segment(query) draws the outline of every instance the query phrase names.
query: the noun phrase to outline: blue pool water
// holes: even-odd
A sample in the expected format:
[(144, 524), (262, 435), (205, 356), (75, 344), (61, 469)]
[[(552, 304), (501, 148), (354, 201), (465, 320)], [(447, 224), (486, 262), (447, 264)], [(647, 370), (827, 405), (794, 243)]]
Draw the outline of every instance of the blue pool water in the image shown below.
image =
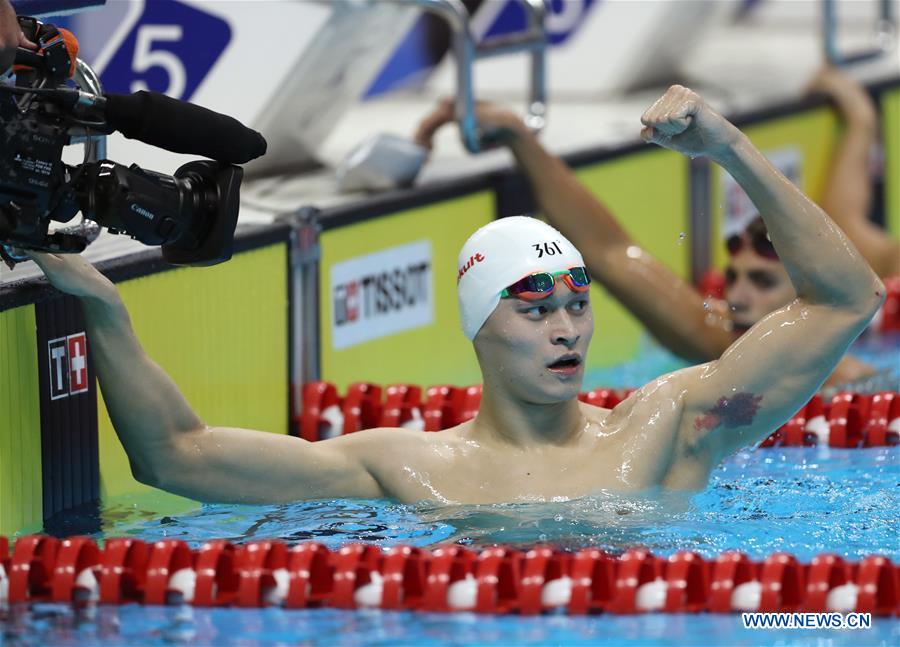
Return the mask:
[(500, 543), (520, 547), (544, 542), (565, 548), (596, 546), (616, 553), (635, 545), (647, 546), (660, 556), (687, 549), (709, 556), (731, 549), (742, 549), (756, 559), (782, 549), (806, 560), (821, 552), (834, 551), (853, 559), (878, 551), (900, 562), (896, 512), (900, 507), (900, 447), (845, 450), (809, 447), (765, 449), (738, 453), (718, 467), (708, 487), (699, 494), (648, 493), (629, 497), (607, 493), (566, 502), (471, 505), (395, 504), (378, 500), (334, 500), (263, 506), (207, 505), (185, 514), (146, 518), (146, 510), (136, 508), (126, 499), (101, 511), (106, 536), (136, 536), (144, 539), (179, 538), (198, 548), (206, 539), (223, 538), (236, 542), (275, 537), (290, 542), (316, 540), (332, 548), (355, 540), (387, 546), (403, 543), (423, 547), (456, 542), (476, 548)]
[[(52, 532), (65, 536), (91, 525), (105, 528), (97, 537), (130, 535), (152, 540), (166, 537), (184, 539), (196, 548), (210, 538), (226, 538), (238, 543), (259, 538), (279, 538), (290, 543), (315, 539), (333, 548), (357, 540), (386, 546), (405, 544), (427, 547), (454, 541), (477, 548), (498, 543), (524, 547), (543, 542), (564, 548), (598, 546), (615, 553), (639, 544), (662, 556), (687, 548), (709, 557), (730, 549), (741, 549), (756, 559), (782, 549), (805, 561), (822, 552), (833, 552), (853, 560), (877, 552), (900, 562), (897, 510), (900, 506), (900, 447), (845, 450), (816, 447), (741, 451), (719, 466), (705, 491), (690, 495), (648, 492), (636, 497), (606, 494), (560, 503), (465, 506), (402, 505), (379, 501), (320, 501), (271, 506), (207, 505), (183, 514), (155, 514), (152, 504), (124, 499), (105, 506), (93, 520), (78, 512), (54, 519)], [(739, 616), (671, 615), (519, 618), (382, 612), (306, 611), (122, 607), (97, 609), (89, 616), (58, 605), (37, 605), (31, 609), (0, 610), (0, 644), (241, 644), (378, 645), (463, 644), (820, 645), (900, 645), (900, 621), (877, 618), (872, 629), (858, 631), (744, 630)], [(618, 373), (595, 372), (586, 386), (638, 384), (677, 366), (677, 360), (650, 346), (639, 363), (620, 368)], [(888, 380), (898, 380), (897, 343), (866, 339), (855, 347), (857, 354), (881, 368)]]

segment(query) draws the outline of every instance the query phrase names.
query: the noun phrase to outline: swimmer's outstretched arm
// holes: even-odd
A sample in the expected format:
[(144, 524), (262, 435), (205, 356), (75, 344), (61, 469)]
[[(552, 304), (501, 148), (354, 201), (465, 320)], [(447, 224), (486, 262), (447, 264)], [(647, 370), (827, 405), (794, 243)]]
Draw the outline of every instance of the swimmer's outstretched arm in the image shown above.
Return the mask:
[(675, 85), (643, 115), (643, 139), (691, 156), (705, 155), (723, 167), (741, 185), (763, 217), (773, 243), (790, 276), (798, 295), (794, 302), (764, 317), (737, 341), (718, 360), (673, 374), (672, 378), (681, 389), (683, 413), (680, 437), (691, 447), (694, 460), (711, 461), (712, 465), (739, 447), (758, 442), (795, 413), (820, 386), (850, 344), (864, 328), (884, 300), (884, 286), (837, 225), (764, 157), (743, 133), (709, 107), (696, 93)]
[(128, 456), (134, 476), (144, 483), (205, 502), (273, 502), (332, 497), (373, 498), (387, 496), (370, 471), (370, 465), (399, 450), (393, 443), (404, 443), (404, 430), (372, 430), (313, 444), (298, 438), (249, 430), (206, 427), (168, 375), (145, 354), (132, 328), (127, 311), (114, 285), (79, 255), (31, 254), (56, 288), (80, 298), (87, 325), (93, 363), (113, 426)]
[[(477, 117), (480, 125), (502, 132), (500, 140), (507, 145), (528, 177), (538, 204), (551, 223), (571, 240), (576, 241), (592, 276), (616, 297), (669, 350), (691, 361), (707, 361), (720, 356), (733, 340), (729, 318), (725, 309), (707, 308), (700, 293), (656, 258), (637, 246), (607, 206), (593, 195), (560, 158), (547, 151), (516, 114), (494, 104), (482, 103), (477, 106)], [(418, 143), (430, 148), (435, 131), (454, 120), (454, 108), (451, 102), (444, 102), (422, 121), (415, 136)]]
[(872, 182), (869, 172), (869, 154), (877, 133), (877, 113), (872, 100), (858, 82), (837, 69), (826, 67), (814, 79), (811, 89), (828, 95), (834, 102), (844, 122), (844, 131), (837, 148), (821, 202), (821, 206), (846, 233), (879, 276), (884, 277), (900, 274), (900, 242), (868, 219), (872, 196)]

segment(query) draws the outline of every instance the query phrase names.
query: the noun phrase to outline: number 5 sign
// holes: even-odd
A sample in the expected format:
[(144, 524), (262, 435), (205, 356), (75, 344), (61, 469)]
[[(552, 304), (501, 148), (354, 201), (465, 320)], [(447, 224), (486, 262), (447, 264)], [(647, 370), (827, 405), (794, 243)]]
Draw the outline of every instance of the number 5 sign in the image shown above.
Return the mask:
[(121, 25), (120, 33), (113, 35), (108, 48), (100, 54), (95, 66), (101, 74), (101, 80), (106, 91), (125, 93), (147, 90), (157, 91), (182, 100), (189, 100), (231, 40), (231, 29), (227, 22), (188, 4), (174, 0), (132, 0), (128, 15)]

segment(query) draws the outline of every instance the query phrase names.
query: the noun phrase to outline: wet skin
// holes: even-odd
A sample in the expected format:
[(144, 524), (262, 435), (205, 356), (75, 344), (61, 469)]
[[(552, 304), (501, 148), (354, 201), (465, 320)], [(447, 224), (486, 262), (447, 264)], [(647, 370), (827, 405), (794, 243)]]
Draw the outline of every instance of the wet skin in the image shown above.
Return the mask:
[[(561, 286), (549, 298), (536, 302), (504, 298), (476, 337), (474, 347), (484, 374), (484, 390), (480, 414), (472, 421), (434, 435), (409, 432), (403, 452), (391, 458), (383, 455), (372, 465), (379, 483), (392, 498), (407, 501), (430, 499), (445, 502), (490, 502), (565, 499), (579, 497), (601, 490), (636, 491), (662, 484), (702, 487), (707, 474), (693, 480), (678, 476), (680, 459), (685, 453), (676, 438), (680, 420), (679, 390), (662, 377), (613, 411), (579, 403), (585, 355), (595, 326), (588, 297)], [(568, 358), (563, 365), (554, 364), (561, 358)]]
[(666, 375), (644, 386), (611, 411), (579, 403), (584, 358), (595, 325), (586, 299), (562, 285), (541, 305), (503, 299), (475, 338), (475, 348), (485, 380), (479, 415), (472, 421), (438, 434), (390, 428), (369, 430), (314, 443), (288, 436), (205, 424), (164, 371), (141, 348), (115, 286), (80, 256), (32, 255), (55, 287), (81, 299), (96, 372), (110, 418), (138, 481), (199, 500), (256, 503), (328, 498), (390, 498), (402, 501), (432, 500), (477, 503), (579, 497), (602, 489), (632, 491), (661, 486), (674, 490), (704, 487), (713, 468), (730, 453), (764, 439), (809, 399), (884, 301), (884, 286), (835, 224), (767, 161), (745, 136), (688, 89), (675, 85), (642, 116), (644, 139), (691, 156), (706, 155), (738, 180), (765, 219), (772, 240), (799, 296), (763, 317), (716, 360)]

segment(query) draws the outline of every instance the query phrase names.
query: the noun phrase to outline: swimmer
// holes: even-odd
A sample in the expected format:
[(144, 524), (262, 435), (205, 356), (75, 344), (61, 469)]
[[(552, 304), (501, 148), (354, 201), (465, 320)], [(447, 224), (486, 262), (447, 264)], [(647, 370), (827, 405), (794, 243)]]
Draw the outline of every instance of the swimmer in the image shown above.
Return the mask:
[(713, 111), (697, 94), (675, 85), (643, 114), (642, 138), (687, 155), (706, 155), (731, 173), (766, 217), (770, 235), (799, 295), (790, 304), (764, 317), (715, 361), (667, 374), (647, 384), (610, 411), (579, 402), (584, 362), (595, 327), (582, 256), (561, 233), (534, 218), (514, 217), (492, 222), (471, 235), (459, 254), (458, 291), (464, 333), (472, 341), (484, 378), (480, 412), (472, 420), (437, 434), (382, 427), (318, 442), (242, 429), (206, 426), (170, 379), (143, 351), (115, 286), (78, 255), (31, 254), (55, 287), (81, 299), (95, 368), (110, 417), (139, 481), (202, 501), (260, 503), (328, 498), (387, 498), (404, 502), (483, 503), (571, 499), (602, 491), (634, 492), (657, 488), (686, 491), (705, 487), (712, 470), (730, 453), (763, 440), (809, 399), (880, 306), (886, 289), (829, 217), (780, 174), (735, 126)]
[(823, 94), (833, 102), (843, 121), (844, 132), (835, 155), (827, 184), (820, 205), (846, 233), (879, 276), (883, 278), (900, 275), (900, 242), (868, 219), (872, 198), (872, 185), (869, 175), (869, 154), (876, 139), (877, 127), (877, 112), (871, 97), (857, 81), (840, 70), (826, 66), (816, 76), (810, 86), (810, 92)]
[[(767, 314), (790, 303), (797, 296), (790, 276), (773, 247), (761, 217), (727, 238), (728, 262), (726, 273), (725, 301), (705, 297), (694, 287), (636, 244), (607, 207), (585, 188), (562, 160), (548, 152), (515, 113), (493, 104), (481, 103), (476, 107), (479, 124), (496, 132), (498, 140), (508, 146), (529, 180), (538, 205), (549, 221), (571, 239), (578, 241), (592, 276), (633, 313), (658, 341), (675, 354), (691, 362), (704, 362), (720, 357), (735, 339)], [(832, 95), (847, 120), (847, 129), (838, 151), (822, 205), (882, 277), (900, 273), (897, 261), (900, 245), (866, 219), (871, 188), (864, 159), (873, 138), (874, 109), (864, 92), (850, 79), (834, 72), (820, 74), (812, 88)], [(420, 144), (431, 149), (435, 131), (454, 120), (453, 102), (444, 101), (420, 123), (414, 138)], [(875, 369), (850, 355), (845, 355), (825, 383), (830, 386), (857, 381), (873, 374)]]

